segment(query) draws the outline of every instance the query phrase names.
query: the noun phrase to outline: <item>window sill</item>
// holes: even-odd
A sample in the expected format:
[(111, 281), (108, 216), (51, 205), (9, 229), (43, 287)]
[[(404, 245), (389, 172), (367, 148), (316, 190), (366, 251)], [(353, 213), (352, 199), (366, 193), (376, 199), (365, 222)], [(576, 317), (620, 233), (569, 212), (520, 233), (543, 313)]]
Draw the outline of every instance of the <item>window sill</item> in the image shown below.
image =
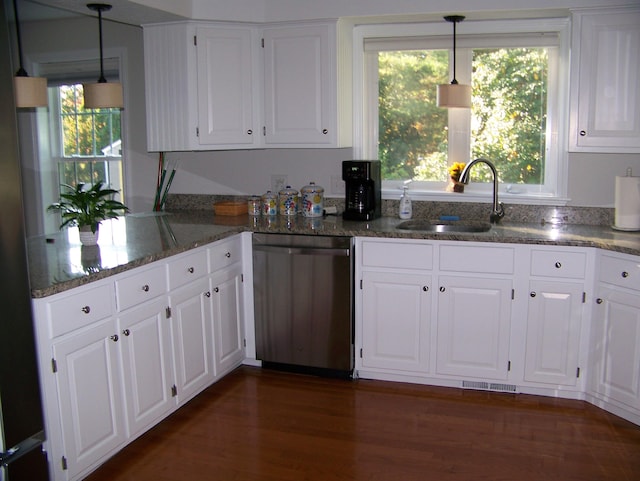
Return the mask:
[[(415, 190), (409, 190), (409, 194), (412, 200), (421, 201), (485, 203), (492, 201), (492, 192), (488, 190), (479, 190), (471, 188), (467, 186), (464, 193), (445, 192), (441, 191)], [(499, 191), (499, 201), (508, 204), (541, 205), (566, 206), (570, 199), (565, 197), (560, 197), (547, 194), (525, 193), (512, 193), (503, 191)], [(401, 189), (382, 189), (382, 198), (388, 200), (399, 199), (402, 193)]]

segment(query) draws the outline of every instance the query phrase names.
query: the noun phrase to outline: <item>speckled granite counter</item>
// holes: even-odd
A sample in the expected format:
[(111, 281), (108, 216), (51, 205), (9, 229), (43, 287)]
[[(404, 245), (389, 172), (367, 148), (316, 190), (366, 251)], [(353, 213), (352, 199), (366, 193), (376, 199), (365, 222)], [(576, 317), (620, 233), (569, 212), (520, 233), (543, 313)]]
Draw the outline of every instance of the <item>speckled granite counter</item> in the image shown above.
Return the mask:
[(162, 215), (132, 215), (104, 223), (101, 227), (99, 245), (95, 247), (81, 246), (75, 228), (48, 236), (31, 238), (28, 242), (32, 298), (44, 297), (149, 263), (244, 231), (317, 235), (369, 236), (378, 237), (428, 239), (596, 247), (640, 256), (640, 234), (615, 231), (608, 226), (594, 225), (560, 225), (505, 222), (481, 233), (436, 233), (400, 230), (395, 227), (402, 221), (391, 217), (385, 217), (369, 222), (343, 221), (340, 217), (330, 216), (323, 219), (309, 219), (298, 216), (292, 219), (278, 216), (273, 218), (229, 217), (216, 216), (210, 211), (178, 211)]

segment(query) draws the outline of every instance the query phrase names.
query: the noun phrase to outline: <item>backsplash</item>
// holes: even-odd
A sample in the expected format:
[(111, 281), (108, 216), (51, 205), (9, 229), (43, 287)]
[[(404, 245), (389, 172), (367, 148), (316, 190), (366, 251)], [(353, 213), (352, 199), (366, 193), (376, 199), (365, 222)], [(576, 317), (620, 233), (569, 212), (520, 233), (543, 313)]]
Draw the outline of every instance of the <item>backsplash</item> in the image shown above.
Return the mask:
[[(557, 206), (513, 204), (505, 204), (505, 222), (532, 223), (576, 224), (587, 225), (612, 225), (614, 221), (614, 208)], [(456, 216), (463, 220), (488, 218), (492, 206), (487, 203), (472, 203), (417, 201), (413, 200), (413, 218), (436, 219), (443, 215)], [(166, 205), (166, 211), (189, 210), (212, 210), (215, 202), (226, 200), (246, 200), (248, 196), (235, 196), (191, 194), (169, 194)], [(382, 200), (382, 216), (397, 217), (399, 200)], [(344, 200), (337, 198), (325, 198), (324, 202), (325, 206), (336, 206), (339, 213), (344, 209)]]

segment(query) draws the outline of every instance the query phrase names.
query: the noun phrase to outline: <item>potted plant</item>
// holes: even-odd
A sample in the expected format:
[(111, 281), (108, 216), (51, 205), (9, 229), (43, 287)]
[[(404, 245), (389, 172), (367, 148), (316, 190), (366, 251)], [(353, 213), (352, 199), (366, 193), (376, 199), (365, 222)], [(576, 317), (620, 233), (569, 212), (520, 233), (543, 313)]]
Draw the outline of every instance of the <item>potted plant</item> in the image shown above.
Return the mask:
[(99, 181), (90, 188), (85, 190), (85, 184), (80, 183), (75, 187), (63, 184), (63, 187), (67, 188), (68, 192), (60, 194), (61, 201), (48, 206), (48, 211), (60, 211), (62, 220), (61, 229), (66, 226), (78, 226), (80, 233), (80, 240), (85, 245), (95, 245), (97, 241), (99, 225), (103, 220), (116, 218), (130, 210), (122, 203), (113, 199), (113, 195), (119, 191), (108, 188), (103, 188), (103, 181)]
[(464, 169), (466, 164), (461, 162), (455, 162), (448, 168), (448, 172), (450, 177), (450, 181), (447, 187), (447, 191), (452, 192), (464, 193), (464, 184), (460, 183), (459, 181), (461, 174)]

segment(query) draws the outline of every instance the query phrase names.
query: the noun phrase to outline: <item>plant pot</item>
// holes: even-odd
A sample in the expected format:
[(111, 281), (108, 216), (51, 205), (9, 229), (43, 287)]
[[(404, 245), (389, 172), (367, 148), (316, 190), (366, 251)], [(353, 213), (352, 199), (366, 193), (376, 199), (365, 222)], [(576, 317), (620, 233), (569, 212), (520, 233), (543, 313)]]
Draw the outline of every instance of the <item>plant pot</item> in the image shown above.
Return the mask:
[(448, 192), (464, 193), (464, 186), (466, 185), (452, 178), (450, 178), (450, 180), (446, 190)]
[(95, 233), (92, 232), (90, 226), (83, 226), (79, 228), (79, 235), (81, 244), (87, 246), (92, 246), (97, 245), (99, 232), (99, 225)]

